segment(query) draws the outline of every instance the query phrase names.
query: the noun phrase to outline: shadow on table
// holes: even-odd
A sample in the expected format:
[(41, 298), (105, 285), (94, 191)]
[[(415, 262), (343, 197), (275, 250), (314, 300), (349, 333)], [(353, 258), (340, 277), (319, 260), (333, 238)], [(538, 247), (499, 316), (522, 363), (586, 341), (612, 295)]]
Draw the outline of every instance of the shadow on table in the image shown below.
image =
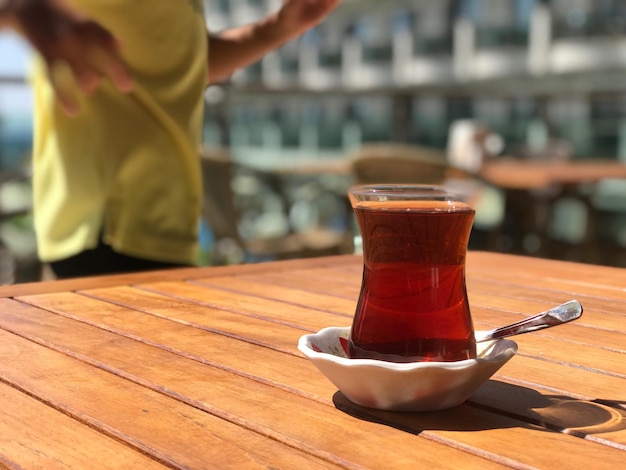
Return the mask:
[(362, 407), (351, 402), (340, 392), (335, 393), (333, 401), (337, 409), (357, 418), (394, 427), (417, 435), (424, 431), (434, 430), (447, 431), (478, 431), (508, 427), (521, 427), (520, 421), (552, 431), (561, 432), (581, 437), (592, 434), (599, 434), (618, 431), (626, 429), (626, 403), (621, 401), (604, 400), (586, 401), (558, 395), (545, 395), (529, 388), (490, 379), (464, 404), (447, 410), (414, 413), (383, 411)]

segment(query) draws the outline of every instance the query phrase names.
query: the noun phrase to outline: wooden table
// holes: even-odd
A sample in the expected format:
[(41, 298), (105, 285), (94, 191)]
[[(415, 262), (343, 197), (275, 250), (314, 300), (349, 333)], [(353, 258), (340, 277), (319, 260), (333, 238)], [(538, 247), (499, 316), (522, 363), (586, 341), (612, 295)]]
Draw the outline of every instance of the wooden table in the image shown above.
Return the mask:
[[(479, 174), (480, 178), (503, 191), (505, 199), (505, 219), (501, 225), (495, 228), (496, 236), (491, 239), (508, 238), (510, 245), (510, 251), (514, 253), (533, 254), (538, 256), (560, 258), (564, 257), (564, 249), (579, 260), (588, 262), (609, 261), (597, 241), (596, 232), (597, 208), (590, 202), (597, 183), (607, 179), (618, 178), (626, 179), (626, 164), (618, 161), (598, 159), (553, 161), (516, 159), (504, 157), (491, 160), (485, 163)], [(577, 237), (573, 236), (568, 229), (553, 223), (558, 210), (558, 205), (566, 198), (583, 207), (585, 212), (579, 221), (581, 235)], [(501, 249), (502, 241), (496, 241), (496, 245)]]
[(618, 161), (598, 159), (580, 160), (570, 160), (554, 161), (503, 158), (491, 160), (485, 163), (480, 172), (480, 177), (495, 186), (506, 189), (535, 190), (547, 189), (555, 185), (565, 186), (586, 183), (593, 183), (610, 178), (626, 178), (626, 164)]
[(352, 255), (231, 267), (203, 268), (1, 287), (0, 293), (0, 392), (0, 466), (11, 468), (309, 468), (481, 468), (561, 468), (618, 469), (626, 460), (626, 270), (471, 251), (467, 263), (468, 290), (477, 330), (501, 325), (577, 297), (586, 308), (583, 317), (574, 323), (517, 337), (520, 352), (464, 404), (451, 410), (427, 413), (391, 413), (362, 408), (348, 402), (296, 348), (299, 336), (329, 325), (350, 325), (361, 278), (361, 258)]

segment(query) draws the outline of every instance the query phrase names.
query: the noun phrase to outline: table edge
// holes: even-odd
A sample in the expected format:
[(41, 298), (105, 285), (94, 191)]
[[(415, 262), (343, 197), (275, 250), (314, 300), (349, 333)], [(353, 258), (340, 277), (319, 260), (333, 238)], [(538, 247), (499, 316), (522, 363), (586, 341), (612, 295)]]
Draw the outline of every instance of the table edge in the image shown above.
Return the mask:
[(244, 264), (224, 266), (202, 266), (140, 272), (134, 273), (98, 276), (59, 280), (52, 280), (0, 286), (0, 298), (7, 298), (28, 295), (46, 294), (96, 288), (112, 287), (122, 285), (144, 284), (154, 282), (181, 281), (209, 277), (223, 276), (290, 269), (322, 267), (327, 265), (352, 264), (357, 259), (361, 260), (361, 255), (354, 255), (350, 254), (276, 261), (250, 264)]

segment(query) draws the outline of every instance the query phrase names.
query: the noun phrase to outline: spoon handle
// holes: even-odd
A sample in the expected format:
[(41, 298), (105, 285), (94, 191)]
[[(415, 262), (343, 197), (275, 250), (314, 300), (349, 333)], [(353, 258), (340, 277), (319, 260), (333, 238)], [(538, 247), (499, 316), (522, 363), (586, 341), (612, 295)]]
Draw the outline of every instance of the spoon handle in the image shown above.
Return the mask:
[(521, 334), (555, 326), (575, 320), (581, 316), (583, 311), (582, 305), (577, 300), (572, 300), (549, 310), (527, 318), (512, 324), (484, 332), (476, 332), (476, 342), (480, 342), (490, 340)]

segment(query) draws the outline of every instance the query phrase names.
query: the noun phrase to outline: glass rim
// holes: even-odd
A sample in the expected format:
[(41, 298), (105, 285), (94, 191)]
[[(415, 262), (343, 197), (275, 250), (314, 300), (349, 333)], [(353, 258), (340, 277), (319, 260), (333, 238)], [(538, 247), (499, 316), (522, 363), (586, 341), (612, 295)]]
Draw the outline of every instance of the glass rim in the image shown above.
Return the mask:
[(450, 201), (463, 202), (460, 195), (449, 190), (442, 186), (436, 185), (414, 184), (364, 184), (362, 185), (353, 185), (348, 191), (350, 195), (361, 200), (381, 200), (381, 198), (389, 198), (399, 200), (419, 200)]

